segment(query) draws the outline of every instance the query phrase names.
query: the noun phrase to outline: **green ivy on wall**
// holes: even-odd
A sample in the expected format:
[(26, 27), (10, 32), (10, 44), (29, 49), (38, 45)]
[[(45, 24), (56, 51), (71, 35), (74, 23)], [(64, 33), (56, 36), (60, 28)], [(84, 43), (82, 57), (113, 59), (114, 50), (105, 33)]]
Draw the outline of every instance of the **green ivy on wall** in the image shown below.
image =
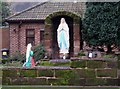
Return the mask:
[(46, 24), (52, 24), (51, 18), (62, 15), (65, 15), (73, 18), (74, 20), (75, 25), (76, 24), (79, 23), (80, 19), (80, 16), (79, 16), (74, 13), (69, 12), (65, 11), (58, 11), (60, 12), (56, 12), (51, 14), (46, 18), (45, 23)]

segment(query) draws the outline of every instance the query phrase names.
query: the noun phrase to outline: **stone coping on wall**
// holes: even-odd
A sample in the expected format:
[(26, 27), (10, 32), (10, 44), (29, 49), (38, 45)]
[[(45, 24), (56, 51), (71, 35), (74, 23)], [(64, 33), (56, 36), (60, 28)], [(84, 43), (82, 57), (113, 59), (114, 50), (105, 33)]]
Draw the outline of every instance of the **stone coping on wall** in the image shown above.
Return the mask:
[[(81, 68), (89, 67), (87, 68), (91, 67), (89, 68), (110, 68), (108, 67), (113, 68), (117, 68), (118, 66), (117, 62), (119, 61), (116, 59), (106, 58), (108, 59), (104, 58), (99, 59), (97, 58), (91, 58), (93, 59), (85, 58), (87, 59), (75, 58), (76, 57), (69, 59), (64, 59), (66, 60), (62, 59), (55, 59), (47, 60), (45, 59), (44, 61), (44, 59), (39, 62), (45, 61), (49, 63), (55, 64), (59, 63), (63, 63), (63, 65), (59, 65), (61, 64), (55, 66), (53, 65), (48, 65), (50, 66), (46, 65), (41, 65), (30, 68), (24, 67), (20, 66), (22, 67), (10, 66), (4, 66), (0, 68), (1, 69), (7, 69), (11, 68), (16, 69), (70, 69), (74, 68), (75, 65), (77, 69), (78, 68), (80, 67)], [(64, 65), (64, 63), (68, 63), (70, 65), (65, 66), (67, 65)], [(92, 65), (93, 64), (95, 65)]]
[(70, 60), (58, 59), (51, 59), (53, 60), (49, 60), (49, 62), (55, 63), (59, 62), (60, 63), (70, 62), (72, 60), (68, 59)]
[(73, 57), (69, 60), (106, 60), (113, 61), (117, 61), (119, 59), (115, 58), (92, 58), (84, 57), (80, 58), (76, 57)]
[(32, 69), (53, 69), (58, 70), (56, 69), (66, 70), (67, 69), (68, 70), (72, 69), (72, 68), (68, 66), (69, 67), (65, 66), (36, 66), (31, 68), (23, 67), (18, 67), (10, 66), (6, 66), (1, 69), (29, 69), (27, 70)]
[(66, 60), (62, 59), (41, 59), (41, 61), (47, 61), (54, 62), (58, 62), (62, 61), (63, 62), (62, 60), (64, 60), (64, 62), (67, 62), (71, 60), (71, 61), (78, 60), (104, 60), (113, 61), (117, 61), (119, 59), (115, 58), (89, 58), (85, 56), (79, 58), (77, 57), (72, 57), (69, 59), (64, 59)]

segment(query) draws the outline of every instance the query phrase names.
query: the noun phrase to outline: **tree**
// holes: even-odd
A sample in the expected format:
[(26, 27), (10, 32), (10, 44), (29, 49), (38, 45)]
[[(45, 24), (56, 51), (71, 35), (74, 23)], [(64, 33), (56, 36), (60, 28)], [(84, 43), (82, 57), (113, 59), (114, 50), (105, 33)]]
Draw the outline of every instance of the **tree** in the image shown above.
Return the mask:
[(9, 4), (6, 2), (4, 2), (0, 1), (0, 16), (1, 14), (0, 22), (0, 26), (6, 26), (5, 19), (5, 18), (9, 16), (10, 14)]
[(118, 24), (119, 20), (118, 22), (119, 13), (118, 15), (119, 2), (87, 2), (86, 5), (86, 10), (85, 15), (83, 21), (83, 28), (82, 32), (83, 36), (83, 40), (84, 40), (91, 46), (105, 46), (103, 45), (107, 46), (108, 50), (107, 52), (111, 52), (112, 50), (111, 45), (116, 44), (118, 43), (118, 39), (117, 41), (118, 35), (117, 36), (118, 28), (119, 25)]
[[(118, 30), (117, 34), (118, 38), (117, 36), (117, 42), (116, 43), (119, 49), (120, 52), (120, 11), (118, 11), (118, 21), (117, 26), (118, 24)], [(120, 2), (119, 0), (118, 6), (118, 10), (120, 10)]]

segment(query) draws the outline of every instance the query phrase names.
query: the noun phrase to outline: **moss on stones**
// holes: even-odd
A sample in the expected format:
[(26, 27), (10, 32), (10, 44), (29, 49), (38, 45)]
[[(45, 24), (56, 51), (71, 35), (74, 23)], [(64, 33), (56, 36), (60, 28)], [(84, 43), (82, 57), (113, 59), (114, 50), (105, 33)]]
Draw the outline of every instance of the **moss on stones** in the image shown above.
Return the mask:
[(118, 60), (118, 69), (120, 69), (120, 60)]
[(38, 77), (53, 77), (54, 75), (54, 70), (49, 69), (45, 69), (43, 70), (38, 70)]
[(11, 69), (5, 69), (1, 70), (3, 71), (3, 78), (4, 76), (7, 77), (18, 77), (19, 75), (19, 69), (13, 68), (9, 68)]
[(78, 61), (72, 61), (71, 63), (71, 67), (74, 68), (85, 68), (86, 66), (86, 61), (84, 60), (80, 60)]
[(48, 79), (48, 84), (51, 85), (67, 85), (68, 84), (65, 79), (59, 79), (61, 78), (57, 79), (59, 78), (55, 78), (53, 79)]
[(26, 77), (36, 77), (37, 75), (37, 73), (35, 69), (32, 69), (26, 70), (25, 69), (20, 71), (20, 75)]
[(75, 78), (75, 75), (74, 70), (55, 70), (55, 77), (58, 78), (62, 78), (63, 80), (62, 81), (63, 85), (65, 85), (69, 84), (69, 82), (70, 80)]
[(78, 79), (74, 78), (76, 79), (71, 79), (69, 80), (69, 84), (67, 85), (78, 86), (84, 86), (86, 81), (85, 79)]
[(107, 83), (106, 79), (94, 78), (87, 78), (86, 81), (85, 85), (88, 86), (95, 86), (106, 85)]
[(93, 60), (95, 61), (89, 60), (87, 62), (87, 67), (90, 68), (94, 68), (92, 69), (99, 68), (105, 68), (106, 67), (106, 63), (104, 61), (100, 61), (96, 60), (97, 61)]
[(118, 79), (106, 79), (107, 83), (106, 85), (118, 86), (119, 82), (118, 83)]
[(118, 65), (116, 61), (107, 61), (107, 68), (118, 68)]
[(3, 77), (2, 80), (2, 85), (11, 85), (10, 77)]
[(52, 24), (51, 18), (52, 19), (54, 17), (62, 15), (65, 15), (70, 17), (74, 19), (74, 23), (79, 24), (80, 22), (80, 16), (77, 16), (76, 14), (66, 11), (58, 11), (60, 12), (56, 12), (51, 14), (46, 18), (45, 23), (48, 24)]
[(84, 78), (95, 78), (96, 77), (95, 72), (95, 70), (91, 69), (77, 69), (75, 73), (77, 79)]
[(108, 77), (117, 78), (117, 69), (98, 69), (97, 72), (97, 77)]

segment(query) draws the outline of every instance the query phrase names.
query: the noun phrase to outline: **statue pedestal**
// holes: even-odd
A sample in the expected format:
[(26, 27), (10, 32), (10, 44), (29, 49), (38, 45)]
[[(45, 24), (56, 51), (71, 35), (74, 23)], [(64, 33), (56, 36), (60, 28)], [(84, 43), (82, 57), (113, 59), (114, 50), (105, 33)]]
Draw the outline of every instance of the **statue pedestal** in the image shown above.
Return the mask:
[(61, 59), (70, 59), (70, 57), (68, 53), (65, 54), (61, 53), (59, 55), (60, 60)]

